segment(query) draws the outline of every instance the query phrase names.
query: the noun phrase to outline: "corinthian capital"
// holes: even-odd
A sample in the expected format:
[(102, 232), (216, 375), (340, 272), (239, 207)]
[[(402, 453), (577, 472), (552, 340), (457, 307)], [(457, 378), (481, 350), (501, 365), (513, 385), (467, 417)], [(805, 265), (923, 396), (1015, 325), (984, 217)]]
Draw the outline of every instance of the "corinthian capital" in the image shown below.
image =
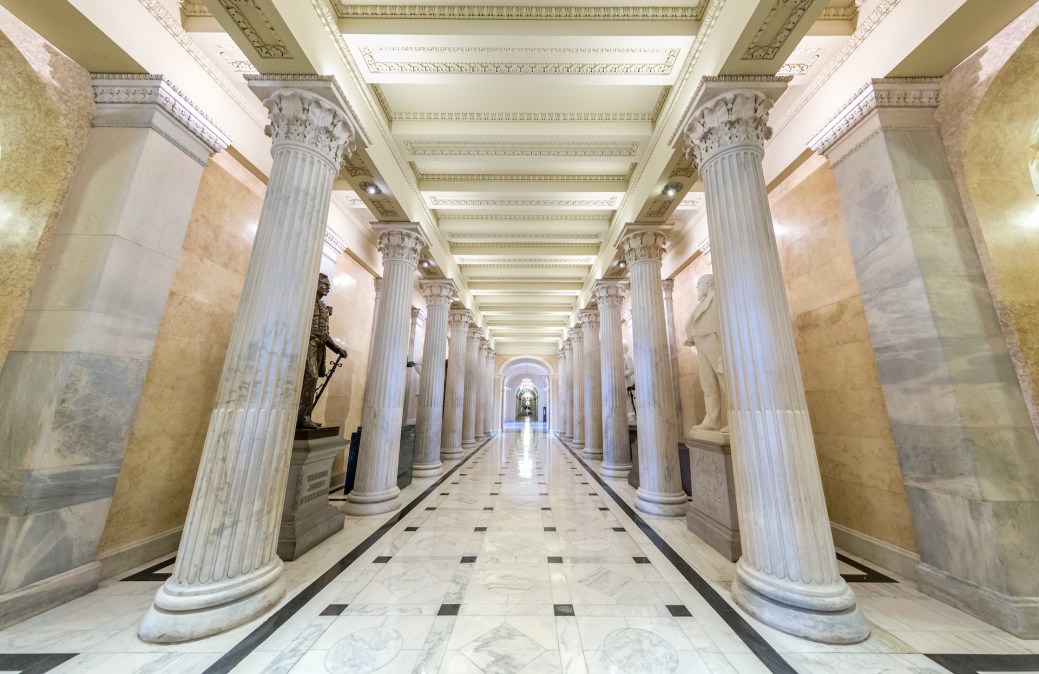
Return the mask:
[(622, 307), (624, 300), (624, 284), (617, 281), (609, 281), (601, 280), (596, 282), (592, 290), (593, 297), (599, 306)]
[(454, 283), (450, 281), (437, 280), (433, 281), (423, 281), (419, 283), (427, 306), (449, 306), (454, 295), (455, 289)]
[(424, 247), (424, 241), (418, 233), (404, 229), (388, 229), (380, 233), (378, 247), (384, 262), (391, 261), (402, 261), (417, 267), (419, 257)]
[(656, 230), (636, 230), (621, 239), (618, 244), (625, 258), (626, 262), (629, 266), (644, 262), (661, 262), (665, 251), (666, 236), (661, 232)]
[(354, 129), (340, 108), (326, 99), (311, 92), (299, 89), (285, 88), (274, 91), (264, 102), (272, 122), (264, 129), (273, 141), (273, 152), (281, 144), (295, 144), (304, 146), (316, 152), (332, 164), (337, 172), (345, 156), (350, 156), (356, 146)]
[(594, 309), (580, 311), (579, 316), (583, 328), (593, 331), (593, 332), (598, 330), (600, 326), (600, 318), (599, 311)]
[(685, 153), (701, 167), (717, 152), (736, 145), (749, 145), (762, 149), (772, 132), (767, 123), (772, 101), (762, 93), (747, 89), (736, 89), (719, 95), (703, 104), (693, 115), (685, 129)]
[(462, 309), (458, 310), (453, 310), (449, 312), (448, 322), (450, 329), (467, 328), (471, 321), (472, 315), (470, 311), (466, 309)]

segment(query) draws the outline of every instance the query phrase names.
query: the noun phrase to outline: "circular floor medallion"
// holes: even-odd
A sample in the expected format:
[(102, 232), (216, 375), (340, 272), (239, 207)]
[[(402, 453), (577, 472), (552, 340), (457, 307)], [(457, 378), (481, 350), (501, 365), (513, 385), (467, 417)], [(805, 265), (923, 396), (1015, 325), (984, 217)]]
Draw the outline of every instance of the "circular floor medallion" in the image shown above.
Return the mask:
[(646, 672), (663, 673), (676, 672), (679, 663), (677, 653), (667, 641), (653, 633), (642, 629), (627, 628), (613, 631), (606, 638), (604, 648), (605, 653), (610, 662), (630, 674), (641, 674)]
[(330, 649), (325, 658), (325, 667), (331, 674), (366, 674), (375, 671), (389, 663), (398, 655), (403, 646), (403, 639), (401, 634), (395, 630), (383, 627), (376, 627), (362, 630), (349, 635), (340, 640)]

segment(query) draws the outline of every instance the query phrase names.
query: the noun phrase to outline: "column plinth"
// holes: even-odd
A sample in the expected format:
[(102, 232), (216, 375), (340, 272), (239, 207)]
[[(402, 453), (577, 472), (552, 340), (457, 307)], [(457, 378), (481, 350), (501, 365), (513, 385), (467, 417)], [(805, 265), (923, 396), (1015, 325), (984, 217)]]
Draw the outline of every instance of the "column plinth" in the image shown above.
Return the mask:
[(601, 357), (600, 361), (603, 423), (603, 460), (599, 470), (601, 474), (608, 477), (627, 477), (632, 465), (627, 416), (628, 402), (624, 372), (621, 311), (624, 299), (624, 288), (621, 282), (598, 281), (593, 288), (593, 295), (599, 308), (601, 327)]
[(579, 314), (581, 321), (584, 345), (584, 395), (585, 445), (583, 453), (585, 458), (598, 459), (603, 458), (602, 388), (600, 346), (600, 319), (599, 310), (584, 310)]
[(687, 498), (682, 486), (678, 449), (678, 440), (660, 273), (664, 251), (665, 237), (660, 231), (636, 228), (618, 242), (629, 269), (632, 293), (632, 329), (636, 384), (639, 474), (640, 483), (635, 504), (636, 508), (648, 513), (670, 516), (684, 516), (687, 508)]
[(416, 228), (383, 230), (378, 241), (383, 260), (383, 285), (362, 406), (362, 430), (355, 483), (344, 504), (344, 511), (349, 515), (368, 516), (389, 512), (400, 507), (399, 490), (396, 485), (403, 411), (411, 300), (412, 282), (424, 243)]
[(263, 103), (270, 113), (273, 163), (246, 275), (173, 574), (161, 587), (138, 630), (144, 641), (163, 643), (186, 641), (218, 633), (247, 621), (273, 606), (286, 591), (282, 565), (276, 550), (297, 412), (300, 380), (305, 361), (313, 308), (313, 300), (327, 220), (332, 181), (355, 136), (350, 121), (335, 103), (304, 89), (277, 89)]
[(710, 98), (696, 109), (685, 131), (687, 147), (704, 180), (713, 265), (719, 304), (730, 411), (732, 454), (743, 551), (732, 586), (733, 599), (755, 617), (784, 632), (826, 643), (851, 643), (865, 640), (870, 630), (857, 608), (854, 594), (839, 574), (825, 502), (761, 162), (770, 130), (767, 124), (768, 110), (786, 82), (778, 79), (769, 86), (730, 90)]
[(477, 408), (476, 401), (480, 380), (478, 367), (480, 343), (482, 331), (474, 327), (468, 330), (466, 345), (466, 361), (464, 385), (464, 401), (463, 412), (462, 441), (461, 448), (466, 449), (472, 449), (477, 446), (476, 437)]
[(449, 311), (448, 322), (450, 336), (444, 409), (443, 428), (441, 436), (441, 459), (453, 460), (462, 457), (462, 436), (468, 327), (472, 317), (467, 309)]
[(584, 394), (585, 389), (584, 374), (584, 360), (583, 337), (580, 324), (576, 324), (570, 331), (570, 339), (572, 351), (571, 366), (572, 412), (572, 437), (571, 444), (574, 450), (585, 448), (585, 417)]
[(419, 384), (418, 406), (416, 416), (416, 434), (413, 477), (433, 477), (444, 473), (441, 458), (441, 442), (444, 420), (445, 374), (445, 362), (444, 357), (447, 347), (449, 306), (455, 291), (455, 285), (449, 281), (425, 281), (421, 285), (427, 308), (426, 327), (422, 355), (422, 371)]

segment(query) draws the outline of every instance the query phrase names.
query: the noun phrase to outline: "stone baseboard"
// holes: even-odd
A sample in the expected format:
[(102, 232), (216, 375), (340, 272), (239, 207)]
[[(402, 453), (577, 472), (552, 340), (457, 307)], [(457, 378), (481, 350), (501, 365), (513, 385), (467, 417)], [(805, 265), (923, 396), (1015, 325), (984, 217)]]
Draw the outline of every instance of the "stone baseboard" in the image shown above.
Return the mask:
[(949, 604), (975, 617), (1023, 639), (1039, 639), (1039, 597), (1024, 597), (1007, 595), (951, 574), (925, 563), (919, 563), (916, 568), (916, 579), (919, 588), (922, 592)]
[(0, 594), (0, 630), (88, 593), (96, 588), (100, 580), (101, 564), (95, 561), (31, 584), (8, 593)]
[(105, 552), (98, 555), (98, 561), (101, 566), (100, 577), (103, 579), (112, 577), (121, 573), (177, 551), (183, 527), (177, 527), (167, 531)]
[(830, 522), (835, 546), (852, 554), (879, 565), (908, 579), (916, 579), (916, 568), (920, 563), (920, 558), (918, 554), (833, 522)]

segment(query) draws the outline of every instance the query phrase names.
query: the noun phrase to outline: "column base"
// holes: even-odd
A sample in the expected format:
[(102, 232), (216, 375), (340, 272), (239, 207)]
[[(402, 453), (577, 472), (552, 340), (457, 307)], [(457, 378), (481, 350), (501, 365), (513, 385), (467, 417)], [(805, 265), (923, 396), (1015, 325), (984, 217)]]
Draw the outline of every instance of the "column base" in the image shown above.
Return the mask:
[(636, 500), (634, 504), (636, 509), (649, 514), (668, 516), (685, 516), (687, 508), (688, 498), (684, 492), (680, 491), (673, 494), (669, 494), (652, 492), (641, 486), (636, 490)]
[(343, 512), (349, 515), (358, 516), (373, 516), (396, 510), (401, 507), (400, 494), (399, 488), (395, 485), (390, 488), (379, 492), (359, 493), (355, 490), (350, 492), (347, 496), (347, 500), (343, 505)]
[(424, 464), (413, 464), (412, 475), (414, 478), (435, 477), (443, 474), (443, 467), (442, 462), (438, 461), (434, 463)]
[(473, 441), (463, 441), (462, 446), (462, 451), (474, 449), (478, 446), (475, 440)]
[(607, 477), (626, 478), (631, 470), (632, 468), (632, 464), (611, 464), (603, 463), (600, 467), (600, 475)]
[(151, 643), (176, 643), (194, 640), (223, 632), (249, 621), (275, 606), (286, 591), (282, 560), (275, 558), (272, 563), (256, 572), (217, 583), (195, 586), (183, 586), (185, 593), (170, 592), (170, 580), (157, 591), (153, 605), (149, 608), (138, 629), (138, 638)]
[(583, 450), (584, 446), (583, 441), (573, 440), (571, 443), (571, 448), (574, 450)]
[[(750, 588), (737, 574), (731, 585), (731, 595), (736, 604), (760, 621), (778, 630), (796, 636), (818, 642), (832, 644), (850, 644), (862, 642), (870, 635), (868, 624), (856, 606), (853, 594), (849, 599), (850, 606), (842, 610), (832, 611), (819, 611), (787, 604), (772, 599)], [(852, 595), (850, 588), (846, 588), (847, 594)]]
[(461, 447), (456, 448), (442, 448), (440, 456), (442, 460), (456, 460), (461, 458), (463, 454), (463, 451)]
[(603, 450), (600, 448), (584, 448), (582, 456), (587, 459), (602, 459), (603, 455)]

